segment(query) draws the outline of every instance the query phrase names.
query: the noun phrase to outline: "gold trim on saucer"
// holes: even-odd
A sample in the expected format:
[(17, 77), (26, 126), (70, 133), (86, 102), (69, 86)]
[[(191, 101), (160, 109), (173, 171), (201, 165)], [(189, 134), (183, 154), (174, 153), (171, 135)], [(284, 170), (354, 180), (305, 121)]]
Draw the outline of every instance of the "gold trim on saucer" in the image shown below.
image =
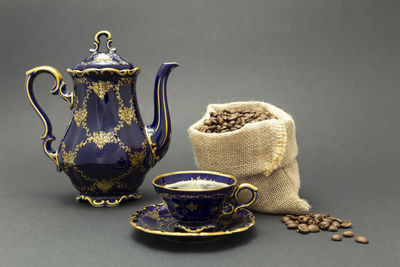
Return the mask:
[(191, 229), (191, 228), (181, 224), (176, 224), (175, 227), (185, 231), (189, 233), (198, 233), (209, 229), (216, 228), (216, 226), (214, 225), (206, 225), (195, 229)]
[[(165, 236), (188, 237), (205, 237), (214, 236), (227, 235), (245, 231), (254, 226), (255, 222), (255, 218), (254, 214), (250, 211), (246, 209), (249, 212), (250, 216), (249, 216), (251, 221), (250, 224), (244, 227), (236, 229), (232, 231), (228, 231), (208, 232), (190, 233), (186, 232), (167, 232), (147, 229), (140, 226), (133, 222), (133, 219), (138, 216), (138, 215), (144, 208), (143, 208), (134, 212), (130, 218), (130, 224), (137, 229), (142, 231), (148, 233)], [(161, 204), (157, 204), (146, 206), (145, 208), (149, 207), (153, 206), (154, 207), (162, 205), (166, 205), (163, 203), (159, 203)]]

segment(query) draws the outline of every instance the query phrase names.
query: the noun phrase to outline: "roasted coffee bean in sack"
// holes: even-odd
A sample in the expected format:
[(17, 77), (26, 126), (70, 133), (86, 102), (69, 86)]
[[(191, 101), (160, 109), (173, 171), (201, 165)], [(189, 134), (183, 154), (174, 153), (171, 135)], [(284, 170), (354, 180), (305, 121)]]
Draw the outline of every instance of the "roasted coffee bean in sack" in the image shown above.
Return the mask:
[[(188, 131), (193, 146), (196, 164), (198, 169), (202, 170), (217, 171), (235, 176), (239, 183), (251, 183), (259, 188), (257, 201), (251, 205), (250, 209), (261, 212), (280, 214), (284, 213), (299, 214), (305, 213), (309, 210), (310, 206), (307, 202), (299, 197), (300, 182), (298, 165), (296, 159), (298, 152), (295, 134), (295, 126), (292, 117), (284, 111), (272, 105), (262, 102), (236, 102), (225, 104), (212, 104), (208, 106), (206, 114), (197, 122), (189, 127)], [(244, 202), (250, 197), (249, 192), (241, 192), (238, 199)]]

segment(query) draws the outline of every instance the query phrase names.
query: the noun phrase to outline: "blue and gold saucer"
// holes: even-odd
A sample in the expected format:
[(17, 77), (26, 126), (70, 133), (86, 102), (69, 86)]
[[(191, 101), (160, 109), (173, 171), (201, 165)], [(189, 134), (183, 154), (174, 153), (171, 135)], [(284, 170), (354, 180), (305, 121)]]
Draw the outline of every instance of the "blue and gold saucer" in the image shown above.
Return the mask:
[[(214, 237), (232, 234), (244, 231), (252, 227), (255, 223), (255, 216), (248, 210), (243, 208), (238, 210), (234, 213), (227, 215), (223, 215), (218, 218), (215, 225), (215, 228), (210, 228), (205, 231), (199, 232), (187, 232), (176, 227), (178, 221), (169, 213), (165, 202), (161, 204), (150, 205), (134, 212), (130, 219), (130, 224), (137, 229), (147, 233), (169, 237), (191, 238), (196, 237), (200, 238), (205, 237)], [(229, 203), (224, 203), (225, 208), (229, 208)]]

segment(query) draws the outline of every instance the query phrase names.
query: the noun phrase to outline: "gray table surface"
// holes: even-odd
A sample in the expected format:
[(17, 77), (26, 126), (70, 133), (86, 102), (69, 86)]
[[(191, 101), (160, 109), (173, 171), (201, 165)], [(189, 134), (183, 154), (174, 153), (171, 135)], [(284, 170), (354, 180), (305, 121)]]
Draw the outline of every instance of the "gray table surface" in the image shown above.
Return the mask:
[[(400, 64), (400, 1), (328, 1), (322, 0), (236, 1), (103, 1), (10, 1), (0, 0), (0, 77), (1, 81), (0, 114), (0, 266), (280, 266), (398, 266), (400, 258), (399, 160), (400, 112), (399, 106)], [(147, 204), (161, 202), (151, 187), (150, 179), (161, 173), (196, 168), (186, 128), (201, 117), (208, 103), (221, 103), (242, 100), (262, 100), (280, 107), (292, 114), (296, 121), (301, 179), (300, 195), (310, 202), (315, 212), (325, 212), (354, 221), (354, 233), (367, 235), (371, 244), (361, 245), (347, 239), (341, 242), (332, 242), (328, 232), (309, 235), (300, 235), (285, 229), (278, 216), (256, 213), (256, 226), (247, 232), (205, 243), (193, 244), (174, 243), (134, 230), (127, 222), (133, 211)], [(109, 29), (113, 35), (113, 44), (121, 55), (142, 68), (137, 89), (141, 112), (147, 123), (151, 121), (153, 114), (153, 80), (160, 63), (167, 61), (178, 61), (182, 66), (171, 74), (168, 87), (168, 96), (172, 119), (173, 134), (171, 146), (166, 157), (149, 172), (141, 190), (144, 194), (143, 200), (129, 202), (117, 208), (96, 209), (74, 201), (75, 192), (66, 175), (55, 171), (55, 166), (42, 153), (39, 137), (42, 132), (42, 124), (28, 103), (24, 90), (24, 74), (29, 68), (40, 65), (51, 65), (60, 70), (70, 90), (72, 82), (64, 69), (75, 65), (87, 55), (94, 34), (101, 29)], [(36, 86), (39, 101), (52, 119), (55, 137), (61, 137), (71, 114), (64, 102), (48, 93), (51, 79), (46, 76), (37, 79)]]

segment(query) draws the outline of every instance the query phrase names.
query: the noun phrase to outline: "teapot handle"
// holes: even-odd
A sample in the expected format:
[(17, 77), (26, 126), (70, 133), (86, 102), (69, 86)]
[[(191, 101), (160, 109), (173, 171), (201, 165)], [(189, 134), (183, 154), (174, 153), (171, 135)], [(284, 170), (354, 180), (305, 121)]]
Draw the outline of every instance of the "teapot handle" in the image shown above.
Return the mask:
[(51, 75), (55, 80), (55, 84), (50, 92), (54, 95), (59, 94), (61, 98), (68, 102), (69, 108), (72, 109), (74, 101), (74, 96), (73, 92), (67, 92), (65, 84), (62, 79), (60, 72), (54, 68), (49, 66), (41, 66), (30, 69), (26, 73), (26, 79), (25, 84), (27, 96), (29, 101), (43, 122), (44, 126), (44, 132), (41, 138), (43, 141), (43, 149), (45, 154), (55, 163), (57, 167), (57, 171), (61, 172), (61, 167), (59, 161), (58, 151), (54, 151), (51, 146), (51, 143), (56, 139), (52, 134), (52, 126), (50, 121), (46, 114), (42, 109), (38, 103), (34, 95), (33, 90), (33, 84), (34, 80), (39, 74), (43, 73), (47, 73)]

